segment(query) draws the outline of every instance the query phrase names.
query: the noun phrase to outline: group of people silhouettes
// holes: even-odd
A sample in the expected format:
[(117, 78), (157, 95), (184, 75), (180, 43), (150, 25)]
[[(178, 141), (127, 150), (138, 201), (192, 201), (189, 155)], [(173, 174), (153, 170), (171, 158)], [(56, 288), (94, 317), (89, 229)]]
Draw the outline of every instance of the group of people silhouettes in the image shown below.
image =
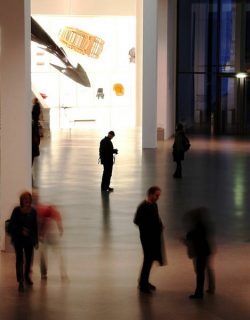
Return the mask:
[[(62, 255), (60, 251), (60, 238), (63, 234), (63, 227), (61, 214), (55, 206), (49, 205), (43, 205), (39, 203), (38, 193), (25, 191), (20, 196), (20, 205), (14, 208), (9, 221), (7, 231), (11, 237), (11, 240), (15, 250), (16, 258), (16, 274), (19, 291), (24, 291), (24, 283), (28, 286), (32, 286), (31, 272), (32, 268), (34, 249), (40, 247), (40, 265), (41, 279), (47, 279), (47, 249), (48, 245), (52, 245), (57, 252), (60, 260), (61, 276), (62, 278), (66, 277), (66, 270)], [(205, 275), (207, 274), (208, 282), (208, 287), (207, 292), (211, 294), (215, 294), (215, 278), (212, 264), (214, 249), (214, 230), (207, 209), (201, 207), (192, 210), (186, 213), (183, 218), (183, 222), (186, 229), (186, 234), (182, 241), (186, 246), (188, 257), (193, 260), (194, 268), (196, 275), (196, 287), (194, 293), (189, 297), (192, 299), (202, 299), (204, 294)], [(158, 186), (152, 186), (147, 190), (146, 199), (141, 202), (137, 208), (133, 222), (139, 228), (140, 238), (143, 254), (143, 261), (138, 283), (138, 287), (141, 293), (151, 294), (157, 287), (149, 281), (152, 266), (155, 261), (162, 265), (166, 264), (165, 252), (163, 234), (164, 227), (158, 211), (158, 207), (157, 202), (161, 194), (161, 188)], [(114, 155), (118, 154), (118, 150), (113, 147), (112, 140), (115, 135), (114, 131), (109, 131), (107, 136), (100, 141), (99, 154), (99, 158), (100, 162), (103, 166), (103, 172), (101, 184), (101, 191), (106, 194), (115, 190), (110, 185), (114, 160)], [(177, 125), (173, 148), (173, 159), (176, 163), (176, 170), (174, 174), (174, 178), (182, 178), (182, 171), (181, 162), (184, 158), (184, 154), (190, 147), (190, 142), (184, 133), (182, 124)], [(39, 105), (34, 104), (32, 115), (34, 126), (38, 126), (40, 112)], [(32, 151), (32, 161), (35, 156)]]
[[(194, 293), (190, 295), (190, 299), (202, 299), (204, 294), (205, 273), (207, 274), (208, 286), (207, 293), (211, 294), (215, 294), (215, 276), (212, 262), (214, 251), (214, 230), (206, 208), (200, 207), (187, 212), (184, 216), (183, 220), (186, 230), (186, 234), (182, 241), (187, 246), (188, 257), (193, 260), (194, 268), (196, 275), (196, 287)], [(166, 264), (163, 234), (163, 225), (158, 210), (157, 201), (161, 194), (161, 189), (157, 186), (152, 186), (147, 191), (146, 198), (138, 207), (134, 217), (134, 223), (138, 226), (143, 253), (143, 261), (138, 283), (138, 287), (141, 292), (149, 294), (156, 290), (156, 286), (149, 282), (150, 271), (154, 261), (162, 265)]]
[(47, 258), (47, 249), (50, 245), (58, 254), (58, 258), (60, 259), (61, 277), (64, 278), (67, 276), (62, 254), (60, 251), (60, 238), (63, 233), (62, 216), (56, 207), (51, 205), (43, 205), (38, 202), (38, 195), (35, 191), (32, 195), (29, 191), (25, 191), (20, 196), (20, 205), (15, 207), (12, 213), (6, 230), (11, 237), (11, 241), (14, 247), (16, 256), (16, 276), (18, 284), (18, 290), (23, 293), (24, 289), (24, 285), (32, 286), (33, 282), (31, 277), (34, 253), (34, 249), (40, 249), (40, 263), (41, 279), (46, 280), (47, 276), (48, 263)]
[[(204, 294), (205, 273), (207, 274), (208, 282), (208, 286), (207, 293), (215, 294), (215, 280), (214, 271), (212, 265), (212, 259), (214, 251), (214, 233), (207, 209), (200, 207), (186, 213), (183, 219), (186, 230), (186, 235), (182, 241), (186, 246), (189, 258), (193, 259), (194, 268), (196, 275), (196, 288), (193, 294), (190, 295), (190, 299), (202, 299)], [(152, 186), (147, 191), (146, 198), (137, 208), (134, 219), (134, 223), (138, 226), (143, 253), (143, 261), (138, 283), (138, 287), (141, 292), (149, 294), (156, 289), (155, 285), (149, 282), (150, 271), (154, 261), (162, 265), (166, 264), (163, 234), (163, 225), (158, 210), (157, 201), (160, 197), (161, 193), (161, 189), (157, 186)], [(101, 186), (101, 192), (110, 192), (115, 189), (110, 187), (110, 183), (114, 161), (114, 154), (118, 154), (118, 150), (114, 148), (111, 141), (115, 135), (114, 131), (110, 131), (107, 136), (100, 141), (99, 154), (100, 161), (103, 166), (103, 172)], [(173, 146), (173, 161), (176, 162), (176, 169), (173, 175), (174, 178), (178, 179), (182, 178), (182, 167), (181, 163), (184, 159), (185, 152), (188, 151), (191, 145), (184, 131), (183, 124), (178, 123), (176, 129)]]

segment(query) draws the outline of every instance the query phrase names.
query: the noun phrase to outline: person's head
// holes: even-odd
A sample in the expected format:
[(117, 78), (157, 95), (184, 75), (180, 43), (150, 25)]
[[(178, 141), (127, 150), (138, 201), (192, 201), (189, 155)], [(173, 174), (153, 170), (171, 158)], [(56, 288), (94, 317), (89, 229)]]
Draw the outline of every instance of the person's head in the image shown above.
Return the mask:
[(182, 123), (178, 123), (176, 127), (176, 131), (182, 131), (183, 130), (183, 126)]
[(108, 136), (111, 140), (115, 135), (114, 131), (109, 131)]
[(157, 186), (151, 186), (147, 191), (147, 198), (148, 202), (153, 203), (157, 202), (157, 201), (159, 198), (161, 194), (161, 189)]
[(32, 196), (30, 192), (28, 191), (23, 191), (25, 192), (21, 193), (20, 198), (20, 206), (23, 207), (30, 207), (32, 203)]
[(39, 103), (39, 101), (36, 97), (32, 99), (34, 100), (32, 101), (34, 105), (35, 104)]

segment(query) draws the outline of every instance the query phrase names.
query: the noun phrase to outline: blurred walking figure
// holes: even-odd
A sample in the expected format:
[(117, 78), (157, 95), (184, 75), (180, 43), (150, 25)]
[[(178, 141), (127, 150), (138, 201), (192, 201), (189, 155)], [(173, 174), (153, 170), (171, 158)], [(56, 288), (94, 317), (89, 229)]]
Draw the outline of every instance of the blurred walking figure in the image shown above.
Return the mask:
[(38, 249), (38, 234), (37, 217), (37, 213), (35, 209), (31, 206), (32, 202), (32, 196), (30, 192), (26, 191), (20, 195), (20, 206), (15, 207), (12, 213), (8, 227), (8, 231), (15, 249), (16, 259), (16, 274), (17, 280), (19, 284), (18, 291), (24, 291), (24, 280), (30, 287), (33, 283), (30, 277), (32, 263), (33, 261), (34, 247)]
[(173, 175), (174, 178), (182, 178), (182, 166), (181, 161), (185, 160), (184, 159), (184, 154), (190, 147), (191, 146), (190, 143), (183, 130), (183, 126), (180, 122), (179, 124), (177, 124), (174, 142), (173, 147), (173, 161), (176, 162), (176, 169), (174, 174)]
[(184, 216), (184, 222), (187, 229), (187, 233), (184, 242), (186, 245), (189, 258), (193, 259), (193, 262), (196, 275), (196, 288), (194, 294), (190, 295), (190, 299), (202, 299), (203, 295), (205, 278), (205, 273), (206, 273), (208, 282), (208, 286), (207, 293), (214, 294), (215, 292), (215, 279), (214, 270), (212, 264), (214, 249), (214, 229), (209, 216), (207, 208), (202, 207), (201, 208), (197, 208), (187, 212)]
[(161, 189), (157, 186), (153, 186), (148, 189), (147, 193), (147, 197), (138, 207), (134, 218), (134, 222), (139, 228), (140, 234), (140, 238), (142, 246), (144, 256), (143, 263), (139, 280), (139, 288), (141, 292), (147, 293), (151, 293), (152, 290), (156, 290), (156, 287), (149, 282), (149, 277), (152, 265), (155, 260), (161, 265), (165, 264), (164, 257), (164, 244), (162, 240), (162, 235), (163, 225), (160, 217), (158, 211), (157, 201), (161, 194)]
[(47, 280), (48, 266), (48, 249), (51, 248), (54, 254), (59, 259), (60, 267), (60, 274), (62, 279), (68, 278), (67, 277), (64, 258), (61, 251), (61, 238), (63, 235), (63, 229), (62, 218), (60, 213), (56, 207), (52, 205), (45, 205), (39, 203), (39, 197), (37, 193), (34, 193), (33, 197), (35, 202), (36, 202), (35, 206), (38, 214), (39, 236), (40, 246), (40, 265), (41, 279)]

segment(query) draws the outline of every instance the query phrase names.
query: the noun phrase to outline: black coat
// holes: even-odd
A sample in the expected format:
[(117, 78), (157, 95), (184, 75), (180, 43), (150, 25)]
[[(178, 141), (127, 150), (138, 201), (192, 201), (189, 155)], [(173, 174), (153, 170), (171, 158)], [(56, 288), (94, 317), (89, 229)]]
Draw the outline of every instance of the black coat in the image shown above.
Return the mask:
[(163, 247), (162, 238), (162, 234), (163, 226), (158, 212), (158, 208), (157, 203), (150, 203), (145, 200), (138, 206), (134, 219), (134, 223), (139, 227), (140, 234), (140, 238), (142, 245), (143, 251), (145, 256), (147, 256), (153, 260), (158, 261), (162, 266), (164, 262), (164, 254), (162, 251)]
[[(38, 233), (37, 214), (36, 210), (33, 208), (30, 209), (32, 210), (28, 213), (23, 214), (21, 211), (21, 207), (19, 206), (15, 207), (12, 213), (9, 224), (9, 227), (8, 227), (12, 242), (15, 246), (15, 243), (20, 243), (23, 241), (30, 242), (35, 247), (38, 243)], [(25, 227), (26, 232), (28, 233), (25, 237), (22, 232)]]
[(190, 146), (190, 144), (188, 139), (182, 130), (180, 131), (176, 131), (175, 138), (173, 146), (173, 161), (178, 162), (184, 160), (184, 155), (185, 151), (187, 151)]
[(114, 158), (113, 160), (113, 155), (115, 152), (113, 145), (110, 138), (109, 137), (105, 137), (100, 141), (99, 154), (100, 160), (102, 165), (103, 164), (113, 164)]
[(212, 252), (212, 247), (209, 240), (209, 237), (207, 229), (203, 224), (199, 223), (189, 231), (186, 235), (186, 243), (188, 251), (188, 256), (191, 258), (201, 257), (205, 257), (209, 256)]

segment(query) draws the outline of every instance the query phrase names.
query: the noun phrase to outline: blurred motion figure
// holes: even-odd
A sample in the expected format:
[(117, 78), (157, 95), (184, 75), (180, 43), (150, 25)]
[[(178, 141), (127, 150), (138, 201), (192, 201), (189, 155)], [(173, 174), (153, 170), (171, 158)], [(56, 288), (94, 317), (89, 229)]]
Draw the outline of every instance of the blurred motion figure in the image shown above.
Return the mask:
[(41, 279), (47, 280), (48, 264), (48, 248), (51, 248), (54, 254), (58, 257), (60, 265), (60, 273), (62, 279), (66, 279), (67, 277), (64, 258), (61, 251), (61, 238), (63, 235), (63, 230), (62, 217), (58, 209), (54, 205), (44, 204), (39, 203), (39, 198), (38, 193), (34, 192), (33, 195), (34, 200), (36, 209), (38, 214), (39, 238), (40, 244), (40, 265)]
[(203, 295), (205, 278), (205, 273), (207, 274), (208, 286), (207, 293), (214, 294), (215, 292), (215, 279), (214, 270), (212, 264), (213, 254), (215, 250), (214, 239), (214, 229), (207, 208), (201, 207), (189, 211), (184, 215), (183, 219), (185, 226), (187, 230), (186, 236), (184, 242), (187, 247), (187, 251), (189, 258), (193, 259), (193, 262), (196, 275), (196, 288), (194, 294), (190, 295), (190, 299), (202, 299)]

